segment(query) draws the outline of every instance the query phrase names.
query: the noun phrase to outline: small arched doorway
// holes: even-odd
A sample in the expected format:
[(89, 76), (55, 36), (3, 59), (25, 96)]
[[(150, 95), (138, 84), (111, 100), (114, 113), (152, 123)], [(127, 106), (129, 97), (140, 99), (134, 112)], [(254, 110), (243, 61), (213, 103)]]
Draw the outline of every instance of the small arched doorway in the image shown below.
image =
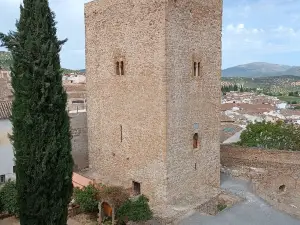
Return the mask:
[(103, 202), (102, 205), (103, 213), (105, 217), (112, 217), (112, 208), (107, 202)]
[(99, 217), (100, 215), (100, 221), (99, 221), (101, 224), (111, 220), (112, 224), (114, 224), (114, 210), (113, 206), (106, 201), (104, 201), (99, 204), (100, 208), (99, 210), (100, 214)]

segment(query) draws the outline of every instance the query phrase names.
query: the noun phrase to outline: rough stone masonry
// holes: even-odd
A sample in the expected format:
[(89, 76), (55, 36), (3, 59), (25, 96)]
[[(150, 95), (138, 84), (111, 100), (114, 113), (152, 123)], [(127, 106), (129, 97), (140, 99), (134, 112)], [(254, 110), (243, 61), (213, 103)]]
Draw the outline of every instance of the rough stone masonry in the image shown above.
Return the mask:
[(141, 193), (149, 197), (151, 204), (173, 204), (187, 197), (191, 198), (195, 195), (209, 195), (206, 190), (220, 187), (219, 127), (221, 56), (222, 0), (96, 0), (85, 5), (86, 43), (86, 63), (87, 75), (89, 163), (97, 181), (110, 185), (120, 185), (133, 188), (136, 193)]

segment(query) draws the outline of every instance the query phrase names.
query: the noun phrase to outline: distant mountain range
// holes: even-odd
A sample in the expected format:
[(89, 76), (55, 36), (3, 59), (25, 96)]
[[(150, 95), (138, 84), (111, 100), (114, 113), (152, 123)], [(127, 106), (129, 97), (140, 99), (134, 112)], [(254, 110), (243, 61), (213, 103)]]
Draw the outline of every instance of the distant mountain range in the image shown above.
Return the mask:
[[(254, 62), (248, 64), (240, 65), (222, 70), (222, 77), (226, 78), (227, 77), (244, 77), (249, 78), (270, 77), (287, 75), (300, 76), (300, 66), (292, 66), (286, 65), (274, 64), (263, 62)], [(3, 69), (8, 69), (12, 63), (12, 57), (10, 52), (4, 51), (0, 51), (0, 67), (5, 68)], [(79, 70), (63, 69), (65, 73), (80, 72), (85, 73), (86, 70), (84, 69)]]
[(261, 77), (269, 77), (276, 76), (289, 75), (300, 76), (300, 66), (293, 66), (274, 64), (262, 62), (255, 62), (247, 64), (241, 65), (240, 65), (222, 70), (222, 76), (225, 77), (246, 77), (250, 78)]

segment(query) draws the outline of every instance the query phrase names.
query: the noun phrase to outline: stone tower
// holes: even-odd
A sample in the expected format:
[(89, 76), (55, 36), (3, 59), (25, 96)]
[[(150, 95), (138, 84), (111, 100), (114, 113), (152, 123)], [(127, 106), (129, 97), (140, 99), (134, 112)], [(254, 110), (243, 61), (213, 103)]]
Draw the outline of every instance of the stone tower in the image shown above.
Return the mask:
[(220, 185), (219, 126), (221, 55), (222, 0), (96, 0), (85, 5), (86, 39), (86, 58), (88, 101), (88, 128), (90, 169), (97, 181), (111, 185), (119, 185), (133, 189), (136, 194), (141, 193), (149, 197), (151, 204), (175, 204), (183, 199), (197, 197), (210, 198), (210, 191)]

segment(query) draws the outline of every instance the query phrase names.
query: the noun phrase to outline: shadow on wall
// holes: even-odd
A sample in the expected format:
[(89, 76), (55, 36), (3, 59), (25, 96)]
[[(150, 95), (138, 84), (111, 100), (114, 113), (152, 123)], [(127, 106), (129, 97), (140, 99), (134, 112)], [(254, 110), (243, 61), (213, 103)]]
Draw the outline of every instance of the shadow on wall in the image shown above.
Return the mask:
[(79, 171), (88, 167), (88, 146), (87, 125), (87, 115), (84, 111), (83, 113), (73, 113), (69, 114), (70, 118), (70, 122), (72, 137), (72, 154), (74, 162), (74, 170), (75, 172)]

